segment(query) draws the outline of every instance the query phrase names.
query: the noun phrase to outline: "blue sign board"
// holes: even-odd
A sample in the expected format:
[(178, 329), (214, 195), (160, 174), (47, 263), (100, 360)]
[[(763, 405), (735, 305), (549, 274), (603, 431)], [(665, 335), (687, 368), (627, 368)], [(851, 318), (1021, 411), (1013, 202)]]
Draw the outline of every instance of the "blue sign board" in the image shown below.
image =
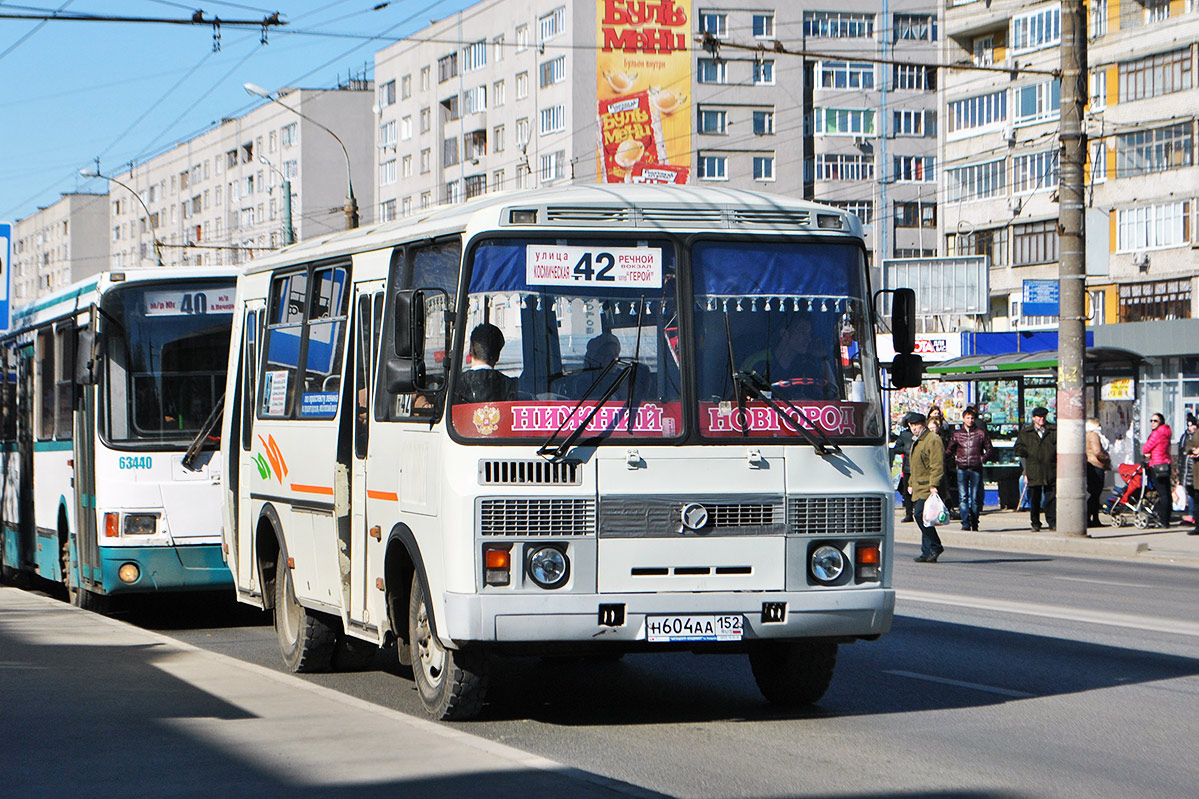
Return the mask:
[(10, 329), (10, 315), (11, 257), (11, 247), (12, 225), (8, 223), (0, 223), (0, 331), (6, 331)]
[(1023, 297), (1021, 311), (1021, 316), (1059, 316), (1059, 282), (1055, 280), (1023, 280)]

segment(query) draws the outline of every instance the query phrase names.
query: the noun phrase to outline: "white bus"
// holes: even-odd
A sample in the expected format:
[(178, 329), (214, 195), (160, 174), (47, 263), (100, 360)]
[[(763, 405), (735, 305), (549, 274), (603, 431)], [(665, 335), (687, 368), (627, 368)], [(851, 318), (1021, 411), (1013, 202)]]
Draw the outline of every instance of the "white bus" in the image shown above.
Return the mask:
[(227, 552), (240, 600), (273, 610), (285, 663), (295, 671), (338, 669), (394, 641), (431, 716), (464, 719), (480, 710), (487, 686), (489, 658), (506, 653), (616, 655), (673, 648), (747, 652), (759, 687), (770, 701), (807, 703), (820, 698), (831, 680), (838, 644), (884, 634), (891, 624), (892, 496), (874, 342), (875, 322), (861, 228), (855, 216), (814, 204), (740, 191), (647, 186), (573, 187), (491, 196), (412, 219), (297, 245), (247, 265), (239, 279), (223, 425)]
[(221, 554), (219, 463), (212, 448), (198, 455), (195, 470), (184, 469), (181, 460), (223, 393), (237, 270), (213, 268), (166, 270), (160, 268), (105, 272), (15, 311), (11, 330), (0, 339), (5, 376), (3, 400), (2, 564), (7, 577), (24, 573), (64, 584), (76, 605), (100, 609), (108, 596), (124, 593), (231, 588), (232, 580)]

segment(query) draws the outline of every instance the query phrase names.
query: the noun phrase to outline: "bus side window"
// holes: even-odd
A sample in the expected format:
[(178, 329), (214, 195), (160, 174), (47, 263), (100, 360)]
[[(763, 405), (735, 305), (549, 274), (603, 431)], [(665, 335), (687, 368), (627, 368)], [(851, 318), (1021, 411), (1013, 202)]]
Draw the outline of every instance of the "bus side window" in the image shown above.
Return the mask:
[[(368, 410), (371, 406), (369, 392), (371, 369), (371, 355), (375, 350), (377, 339), (377, 332), (373, 327), (372, 296), (363, 296), (359, 298), (356, 315), (355, 378), (354, 386), (356, 399), (354, 448), (356, 457), (361, 459), (366, 456), (368, 441)], [(381, 293), (374, 295), (381, 298)]]
[(36, 384), (38, 416), (37, 429), (37, 438), (42, 441), (51, 440), (54, 434), (55, 418), (55, 387), (56, 379), (55, 344), (53, 332), (48, 329), (37, 332), (36, 360), (37, 376)]
[(3, 369), (2, 380), (0, 384), (0, 401), (3, 417), (0, 429), (0, 438), (6, 443), (16, 442), (16, 424), (17, 414), (16, 397), (17, 375), (17, 362), (16, 353), (12, 342), (6, 342), (0, 350), (0, 365)]
[(272, 281), (270, 303), (267, 313), (263, 348), (265, 353), (259, 391), (258, 418), (289, 418), (292, 414), (296, 377), (304, 328), (304, 312), (307, 293), (308, 274), (306, 270), (277, 276)]
[(55, 418), (55, 438), (60, 441), (71, 440), (73, 431), (74, 379), (75, 327), (69, 323), (60, 326), (56, 332), (56, 374), (55, 389), (56, 395)]

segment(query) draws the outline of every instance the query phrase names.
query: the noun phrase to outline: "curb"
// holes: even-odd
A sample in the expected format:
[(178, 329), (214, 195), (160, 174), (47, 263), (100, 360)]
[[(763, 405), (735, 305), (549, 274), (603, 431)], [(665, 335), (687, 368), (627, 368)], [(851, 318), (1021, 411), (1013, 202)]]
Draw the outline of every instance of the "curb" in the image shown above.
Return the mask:
[[(1145, 541), (1100, 539), (1060, 535), (1055, 533), (977, 532), (943, 528), (938, 532), (946, 549), (956, 547), (1075, 557), (1143, 560), (1199, 568), (1199, 553), (1172, 549), (1167, 541), (1157, 545)], [(921, 544), (921, 536), (915, 524), (895, 522), (895, 541), (899, 543)]]

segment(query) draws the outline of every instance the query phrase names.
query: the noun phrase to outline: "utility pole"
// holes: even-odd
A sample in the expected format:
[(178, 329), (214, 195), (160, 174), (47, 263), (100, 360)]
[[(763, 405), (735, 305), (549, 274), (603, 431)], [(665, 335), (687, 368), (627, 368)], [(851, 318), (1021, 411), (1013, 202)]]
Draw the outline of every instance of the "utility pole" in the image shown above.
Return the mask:
[(1086, 140), (1083, 124), (1087, 87), (1087, 21), (1083, 0), (1063, 0), (1061, 9), (1062, 27), (1061, 53), (1059, 222), (1059, 365), (1057, 399), (1057, 522), (1059, 531), (1068, 535), (1086, 536), (1085, 425), (1084, 391), (1085, 349), (1085, 232), (1084, 179)]

